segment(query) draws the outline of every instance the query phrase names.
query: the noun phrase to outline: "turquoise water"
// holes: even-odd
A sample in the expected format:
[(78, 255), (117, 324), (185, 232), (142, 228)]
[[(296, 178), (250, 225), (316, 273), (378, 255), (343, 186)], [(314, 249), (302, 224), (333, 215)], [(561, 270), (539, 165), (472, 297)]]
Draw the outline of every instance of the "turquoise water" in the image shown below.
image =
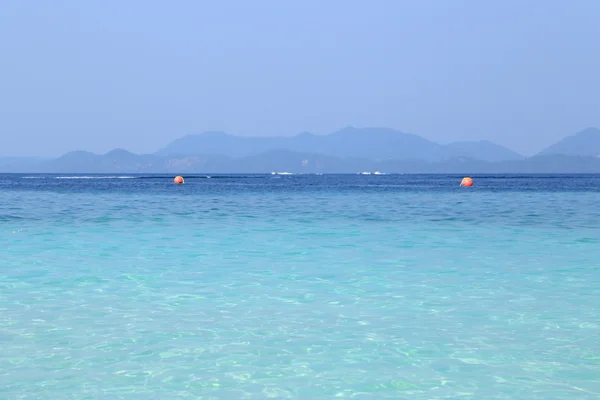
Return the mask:
[(186, 177), (185, 186), (173, 186), (171, 177), (74, 177), (0, 175), (0, 399), (334, 399), (599, 399), (600, 387), (600, 177), (475, 177), (474, 188), (459, 188), (460, 176), (245, 176)]

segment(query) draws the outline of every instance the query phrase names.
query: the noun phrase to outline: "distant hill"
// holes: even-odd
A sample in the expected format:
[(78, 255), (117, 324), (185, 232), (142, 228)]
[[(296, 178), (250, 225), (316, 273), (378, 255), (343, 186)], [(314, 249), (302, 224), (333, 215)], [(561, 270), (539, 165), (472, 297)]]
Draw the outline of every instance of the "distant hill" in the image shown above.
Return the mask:
[(101, 173), (138, 172), (143, 173), (163, 169), (163, 158), (151, 155), (138, 155), (122, 149), (116, 149), (103, 155), (99, 155), (84, 151), (78, 151), (70, 152), (56, 159), (45, 162), (40, 165), (44, 171), (61, 173), (76, 172), (76, 171)]
[[(230, 161), (228, 157), (218, 156), (187, 156), (165, 157), (153, 155), (138, 155), (122, 149), (117, 149), (102, 155), (81, 151), (70, 152), (56, 159), (45, 162), (39, 165), (37, 172), (60, 173), (72, 173), (76, 172), (87, 173), (150, 173), (186, 171), (198, 171), (207, 165), (221, 166), (214, 161), (223, 160)], [(207, 164), (210, 160), (211, 164)]]
[[(283, 150), (275, 150), (260, 154), (245, 157), (235, 158), (218, 155), (183, 155), (173, 156), (139, 155), (123, 150), (114, 150), (103, 155), (80, 151), (68, 153), (56, 159), (44, 162), (37, 166), (35, 170), (29, 169), (21, 172), (62, 173), (178, 173), (262, 173), (276, 171), (313, 172), (348, 172), (357, 167), (370, 169), (376, 167), (376, 162), (367, 160), (345, 159), (318, 154), (294, 152)], [(19, 170), (3, 168), (2, 172), (16, 172)]]
[(240, 137), (229, 135), (223, 132), (206, 132), (201, 134), (186, 136), (176, 140), (157, 152), (156, 155), (165, 156), (175, 155), (218, 154), (236, 158), (256, 155), (275, 150), (282, 150), (317, 153), (340, 158), (363, 158), (377, 161), (389, 159), (419, 159), (433, 162), (461, 156), (490, 161), (518, 160), (525, 158), (513, 151), (488, 141), (466, 142), (459, 142), (446, 145), (441, 145), (418, 136), (384, 128), (355, 128), (349, 127), (328, 135), (316, 135), (309, 133), (303, 133), (290, 137)]
[(138, 155), (123, 149), (116, 149), (102, 155), (81, 151), (74, 151), (57, 158), (48, 160), (21, 158), (0, 158), (0, 172), (49, 173), (103, 173), (118, 174), (141, 173), (268, 173), (274, 171), (300, 173), (354, 173), (377, 170), (388, 173), (600, 173), (600, 129), (590, 128), (564, 139), (533, 157), (525, 158), (507, 149), (487, 141), (469, 142), (457, 142), (446, 145), (440, 145), (417, 136), (386, 129), (366, 129), (346, 128), (330, 135), (320, 136), (305, 133), (292, 137), (260, 138), (243, 138), (215, 132), (185, 137), (175, 141), (164, 149), (154, 154)]
[(580, 156), (600, 156), (600, 129), (591, 127), (581, 131), (571, 136), (566, 137), (540, 152), (539, 155), (549, 155), (556, 154)]
[(274, 150), (256, 155), (234, 158), (217, 155), (195, 155), (174, 156), (138, 155), (122, 150), (116, 150), (103, 155), (99, 155), (87, 152), (72, 152), (53, 160), (43, 162), (32, 168), (24, 169), (20, 167), (0, 167), (0, 172), (55, 173), (95, 173), (118, 174), (141, 173), (170, 173), (174, 174), (199, 173), (269, 173), (273, 171), (300, 173), (354, 173), (377, 170), (388, 173), (463, 173), (467, 174), (486, 173), (600, 173), (600, 158), (585, 156), (551, 155), (538, 156), (520, 160), (489, 162), (466, 157), (455, 157), (436, 162), (414, 159), (391, 159), (378, 161), (361, 158), (343, 158), (307, 152), (295, 152), (287, 150)]

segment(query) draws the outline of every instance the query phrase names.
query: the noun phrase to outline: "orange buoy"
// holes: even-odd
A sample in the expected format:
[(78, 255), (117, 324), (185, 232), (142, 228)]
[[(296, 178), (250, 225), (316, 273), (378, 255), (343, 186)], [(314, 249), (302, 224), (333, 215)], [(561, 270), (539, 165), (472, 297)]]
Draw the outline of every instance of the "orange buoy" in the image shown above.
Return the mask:
[(183, 184), (184, 182), (184, 180), (182, 176), (176, 176), (174, 179), (174, 183), (178, 185)]
[(461, 186), (468, 187), (474, 186), (473, 185), (473, 179), (469, 177), (464, 177), (461, 182)]

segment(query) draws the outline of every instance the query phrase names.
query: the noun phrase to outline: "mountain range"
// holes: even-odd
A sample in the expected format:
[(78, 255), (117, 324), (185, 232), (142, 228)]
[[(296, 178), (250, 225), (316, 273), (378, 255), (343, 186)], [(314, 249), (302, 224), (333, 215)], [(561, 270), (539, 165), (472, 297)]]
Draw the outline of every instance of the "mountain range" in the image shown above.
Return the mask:
[(235, 158), (253, 156), (275, 150), (285, 150), (303, 153), (314, 153), (343, 158), (362, 158), (378, 161), (393, 159), (417, 159), (432, 162), (442, 161), (452, 157), (462, 156), (480, 159), (492, 162), (523, 159), (524, 157), (513, 151), (488, 141), (468, 142), (457, 142), (446, 145), (441, 145), (416, 135), (404, 133), (384, 128), (372, 128), (360, 129), (349, 127), (328, 135), (315, 135), (308, 132), (289, 137), (240, 137), (229, 135), (223, 132), (208, 132), (198, 135), (189, 135), (176, 140), (155, 154), (163, 156), (209, 154), (217, 154)]
[(511, 150), (488, 141), (456, 142), (444, 145), (433, 142), (422, 137), (385, 128), (356, 128), (348, 127), (328, 135), (318, 135), (303, 133), (290, 137), (239, 137), (220, 132), (206, 132), (201, 134), (185, 136), (170, 143), (153, 154), (138, 155), (123, 149), (116, 149), (101, 155), (83, 151), (74, 151), (54, 159), (14, 158), (0, 157), (0, 172), (49, 173), (267, 173), (273, 171), (283, 171), (299, 173), (352, 173), (377, 170), (393, 173), (600, 173), (600, 129), (588, 128), (561, 140), (532, 157), (525, 157)]

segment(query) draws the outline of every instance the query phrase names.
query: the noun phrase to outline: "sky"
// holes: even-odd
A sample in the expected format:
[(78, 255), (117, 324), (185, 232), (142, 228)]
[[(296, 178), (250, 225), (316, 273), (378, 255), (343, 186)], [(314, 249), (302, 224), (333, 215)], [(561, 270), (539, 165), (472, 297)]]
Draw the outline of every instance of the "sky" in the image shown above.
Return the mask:
[(589, 126), (600, 126), (600, 1), (594, 0), (333, 0), (173, 1), (109, 0), (93, 2), (56, 0), (32, 2), (4, 0), (0, 8), (0, 156), (57, 156), (71, 150), (84, 150), (101, 153), (120, 147), (139, 153), (152, 153), (176, 138), (208, 130), (219, 130), (241, 136), (292, 135), (306, 131), (325, 135), (347, 126), (392, 128), (442, 143), (467, 140), (489, 140), (528, 155)]

